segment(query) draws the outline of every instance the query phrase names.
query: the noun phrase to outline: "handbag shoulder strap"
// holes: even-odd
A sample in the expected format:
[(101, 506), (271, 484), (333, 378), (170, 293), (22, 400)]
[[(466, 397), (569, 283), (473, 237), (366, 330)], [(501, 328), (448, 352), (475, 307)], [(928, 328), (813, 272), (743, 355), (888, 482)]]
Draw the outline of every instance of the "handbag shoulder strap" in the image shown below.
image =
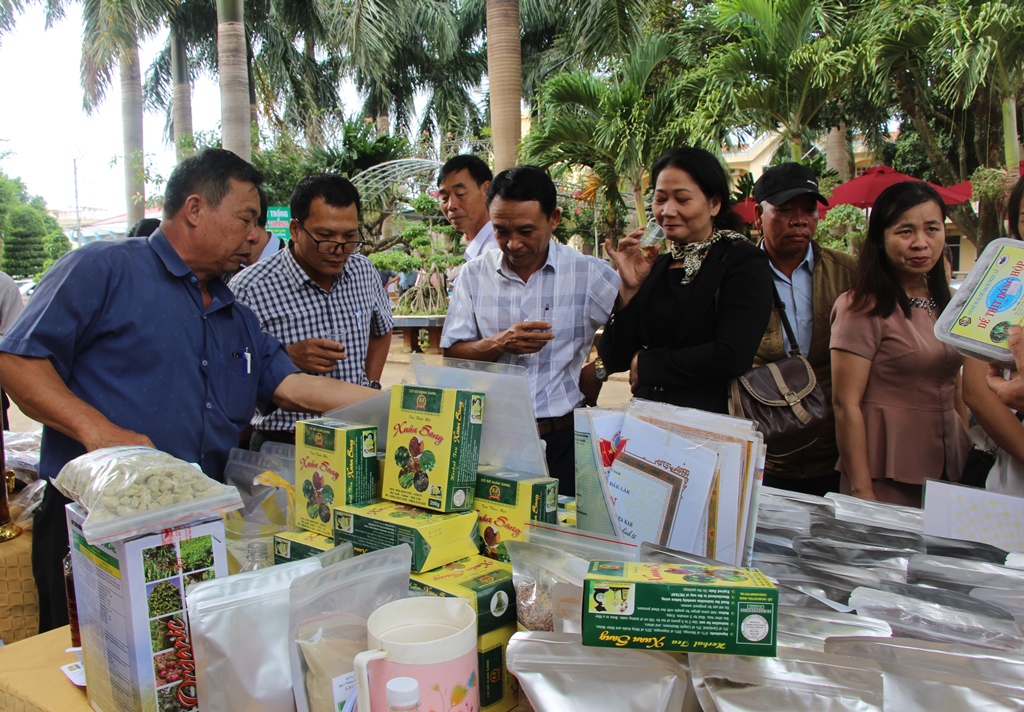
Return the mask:
[(785, 304), (782, 301), (778, 293), (773, 279), (772, 284), (773, 296), (775, 307), (779, 315), (780, 320), (790, 344), (791, 347), (789, 353), (790, 356), (797, 356), (802, 355), (796, 338), (786, 314)]

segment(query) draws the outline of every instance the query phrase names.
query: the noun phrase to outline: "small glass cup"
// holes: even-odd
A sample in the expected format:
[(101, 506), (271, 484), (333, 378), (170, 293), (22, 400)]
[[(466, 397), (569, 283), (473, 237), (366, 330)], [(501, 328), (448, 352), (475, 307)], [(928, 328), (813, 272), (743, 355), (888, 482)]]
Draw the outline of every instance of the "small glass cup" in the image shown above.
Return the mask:
[(657, 223), (655, 218), (651, 217), (649, 220), (638, 242), (638, 246), (643, 253), (650, 254), (654, 251), (654, 248), (660, 246), (666, 238), (666, 234), (663, 228)]
[(325, 339), (335, 342), (344, 347), (347, 334), (345, 330), (337, 328), (334, 331), (326, 333), (324, 336)]

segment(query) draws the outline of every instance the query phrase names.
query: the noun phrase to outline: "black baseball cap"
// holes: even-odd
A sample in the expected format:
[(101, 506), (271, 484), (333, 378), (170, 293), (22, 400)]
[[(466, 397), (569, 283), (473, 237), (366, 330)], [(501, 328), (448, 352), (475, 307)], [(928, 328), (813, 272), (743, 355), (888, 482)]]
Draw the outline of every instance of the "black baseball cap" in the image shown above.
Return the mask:
[(766, 169), (754, 186), (754, 200), (759, 203), (766, 201), (772, 205), (778, 206), (783, 204), (795, 197), (807, 194), (812, 195), (823, 205), (828, 206), (827, 200), (819, 193), (816, 176), (810, 168), (794, 162), (788, 162), (783, 164)]

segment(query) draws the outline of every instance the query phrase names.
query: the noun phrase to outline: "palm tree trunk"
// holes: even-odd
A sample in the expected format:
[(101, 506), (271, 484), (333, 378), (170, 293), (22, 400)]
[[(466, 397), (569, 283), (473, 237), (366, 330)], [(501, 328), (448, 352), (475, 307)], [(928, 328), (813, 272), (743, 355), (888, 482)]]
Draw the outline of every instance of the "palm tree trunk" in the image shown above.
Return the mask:
[(119, 57), (119, 68), (122, 104), (122, 120), (127, 226), (131, 225), (144, 217), (145, 207), (145, 162), (143, 139), (143, 117), (142, 86), (137, 43), (122, 50)]
[(521, 133), (521, 108), (522, 84), (519, 0), (487, 0), (486, 13), (488, 44), (488, 70), (491, 122), (494, 151), (494, 172), (499, 172), (515, 165)]
[(851, 179), (850, 163), (847, 150), (848, 132), (845, 121), (840, 121), (839, 125), (828, 128), (826, 139), (826, 162), (828, 167), (837, 172), (840, 182), (845, 182)]
[(791, 137), (790, 140), (792, 161), (799, 163), (801, 160), (803, 155), (802, 146), (802, 141), (800, 137)]
[(247, 161), (251, 160), (251, 131), (250, 124), (248, 67), (243, 12), (243, 0), (217, 0), (218, 32), (218, 65), (221, 99), (222, 130), (224, 148), (232, 151)]
[(252, 126), (258, 124), (258, 104), (255, 84), (254, 67), (254, 55), (251, 43), (250, 38), (246, 37), (247, 78), (248, 82), (249, 110), (250, 132)]
[[(307, 78), (307, 96), (306, 100), (307, 106), (304, 107), (305, 121), (304, 133), (308, 147), (319, 147), (324, 143), (321, 128), (321, 118), (313, 82)], [(316, 48), (314, 38), (307, 33), (304, 38), (304, 55), (311, 64), (316, 65)]]
[(1016, 111), (1016, 96), (1011, 94), (1003, 98), (1001, 104), (1005, 159), (1007, 171), (1011, 180), (1015, 182), (1020, 175), (1019, 164), (1020, 159), (1019, 150), (1019, 142)]
[(170, 35), (171, 45), (171, 67), (173, 83), (173, 130), (176, 158), (179, 162), (194, 151), (193, 137), (190, 82), (186, 46), (179, 33), (172, 28)]
[(643, 196), (642, 184), (640, 180), (636, 180), (632, 186), (633, 198), (637, 216), (638, 226), (644, 226), (647, 221), (646, 211)]

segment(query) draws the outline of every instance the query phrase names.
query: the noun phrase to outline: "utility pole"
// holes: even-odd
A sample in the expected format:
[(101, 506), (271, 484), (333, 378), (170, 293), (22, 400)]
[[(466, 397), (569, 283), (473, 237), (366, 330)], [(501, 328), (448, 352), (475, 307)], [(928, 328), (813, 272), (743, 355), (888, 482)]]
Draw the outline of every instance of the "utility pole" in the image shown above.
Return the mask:
[(74, 182), (75, 196), (76, 224), (77, 222), (76, 233), (76, 241), (80, 247), (82, 244), (82, 239), (81, 220), (79, 204), (77, 173), (77, 159), (73, 159)]

